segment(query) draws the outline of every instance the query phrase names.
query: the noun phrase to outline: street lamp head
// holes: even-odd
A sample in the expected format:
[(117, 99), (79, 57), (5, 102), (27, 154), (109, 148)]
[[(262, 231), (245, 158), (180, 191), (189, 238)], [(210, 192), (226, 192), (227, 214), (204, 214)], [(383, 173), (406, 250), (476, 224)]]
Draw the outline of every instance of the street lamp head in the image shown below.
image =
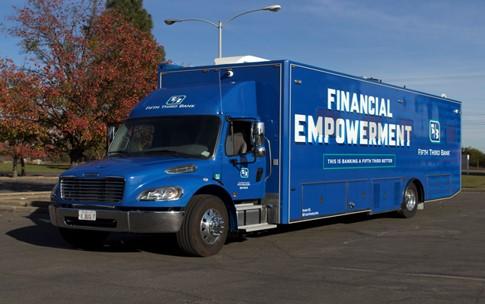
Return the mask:
[[(214, 22), (210, 20), (198, 18), (189, 18), (187, 19), (165, 19), (164, 22), (167, 25), (173, 25), (174, 23), (190, 21), (201, 22), (209, 24), (217, 28), (219, 36), (219, 41), (218, 45), (219, 49), (218, 54), (218, 58), (222, 58), (222, 37), (223, 23), (222, 21)], [(265, 7), (246, 11), (240, 13), (223, 22), (228, 23), (241, 16), (256, 12), (266, 11), (273, 12), (277, 12), (281, 9), (281, 5), (276, 4), (270, 5)]]
[(281, 9), (281, 5), (277, 5), (278, 4), (274, 5), (271, 5), (263, 8), (262, 10), (270, 11), (273, 12), (277, 12)]
[(167, 25), (171, 25), (177, 22), (179, 20), (173, 19), (168, 19), (164, 20), (164, 23)]

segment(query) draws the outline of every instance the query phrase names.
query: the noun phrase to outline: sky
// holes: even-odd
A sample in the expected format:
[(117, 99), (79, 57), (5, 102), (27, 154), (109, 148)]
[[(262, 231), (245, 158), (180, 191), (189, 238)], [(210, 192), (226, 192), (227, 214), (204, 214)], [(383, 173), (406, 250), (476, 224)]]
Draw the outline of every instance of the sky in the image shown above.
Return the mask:
[[(279, 13), (259, 12), (246, 15), (224, 24), (223, 41), (223, 56), (252, 55), (269, 59), (289, 59), (353, 75), (378, 78), (386, 82), (437, 95), (445, 94), (449, 97), (462, 102), (462, 145), (476, 147), (485, 152), (485, 20), (482, 16), (485, 9), (485, 0), (405, 0), (401, 1), (383, 0), (276, 0), (272, 1), (250, 0), (241, 1), (227, 0), (202, 1), (198, 0), (171, 1), (167, 0), (144, 0), (144, 6), (152, 16), (154, 24), (153, 33), (158, 42), (165, 47), (168, 59), (178, 64), (192, 66), (212, 64), (217, 54), (217, 29), (209, 24), (193, 22), (178, 23), (171, 26), (164, 25), (163, 20), (169, 18), (203, 18), (213, 21), (226, 20), (243, 11), (260, 8), (272, 4), (279, 4), (283, 7)], [(10, 57), (19, 65), (25, 62), (25, 56), (18, 45), (18, 41), (3, 31), (0, 35), (0, 57)], [(7, 27), (11, 24), (6, 18), (14, 14), (13, 6), (22, 7), (26, 0), (0, 0), (0, 22)]]

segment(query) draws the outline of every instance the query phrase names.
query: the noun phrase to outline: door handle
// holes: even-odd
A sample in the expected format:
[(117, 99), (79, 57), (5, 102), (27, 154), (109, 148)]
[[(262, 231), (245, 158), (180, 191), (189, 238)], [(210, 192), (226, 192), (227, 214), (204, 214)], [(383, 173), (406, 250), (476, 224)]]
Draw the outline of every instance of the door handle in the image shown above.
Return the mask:
[(272, 161), (273, 163), (272, 156), (271, 143), (269, 139), (266, 136), (265, 139), (268, 145), (268, 153), (269, 157), (268, 158), (269, 164), (269, 168), (267, 176), (265, 177), (265, 181), (267, 181), (270, 177), (272, 174)]

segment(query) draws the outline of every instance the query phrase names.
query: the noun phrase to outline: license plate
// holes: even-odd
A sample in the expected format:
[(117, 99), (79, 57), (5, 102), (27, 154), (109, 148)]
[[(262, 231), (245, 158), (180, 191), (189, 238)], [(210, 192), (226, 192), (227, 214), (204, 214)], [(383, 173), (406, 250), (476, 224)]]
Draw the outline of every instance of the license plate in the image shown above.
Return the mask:
[(94, 210), (79, 210), (78, 213), (78, 220), (89, 221), (96, 221), (96, 211)]

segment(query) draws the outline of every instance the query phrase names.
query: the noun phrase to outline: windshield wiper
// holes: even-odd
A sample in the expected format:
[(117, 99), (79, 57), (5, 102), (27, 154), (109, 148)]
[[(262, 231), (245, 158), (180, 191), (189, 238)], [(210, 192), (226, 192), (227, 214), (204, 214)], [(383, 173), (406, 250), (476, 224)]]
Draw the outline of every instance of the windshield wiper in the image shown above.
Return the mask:
[(123, 156), (129, 154), (129, 152), (121, 150), (117, 151), (112, 151), (108, 152), (108, 156), (113, 156), (118, 155)]

